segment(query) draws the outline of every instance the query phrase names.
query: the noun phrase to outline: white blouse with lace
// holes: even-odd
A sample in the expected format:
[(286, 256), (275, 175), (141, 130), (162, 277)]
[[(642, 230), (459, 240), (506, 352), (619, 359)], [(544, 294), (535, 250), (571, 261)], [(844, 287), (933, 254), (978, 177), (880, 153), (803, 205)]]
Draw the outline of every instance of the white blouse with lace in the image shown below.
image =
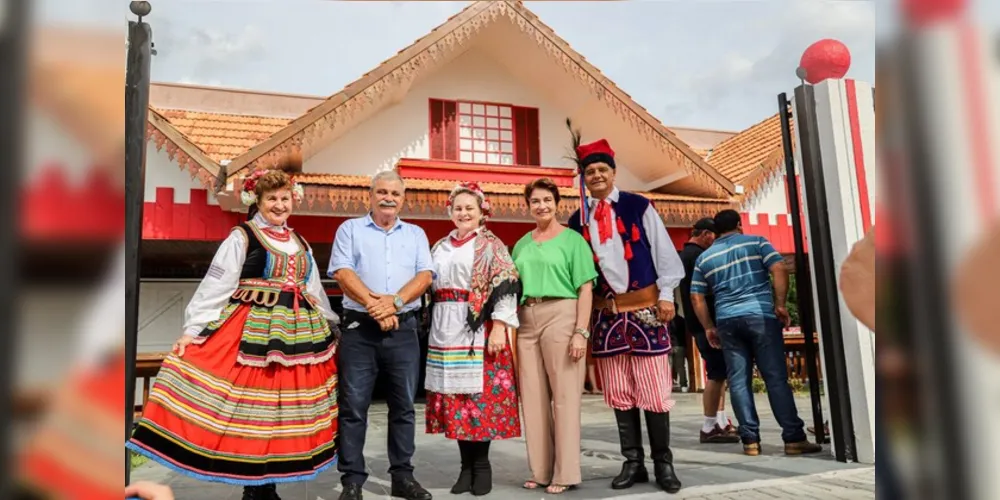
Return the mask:
[[(485, 346), (487, 332), (483, 326), (476, 332), (470, 332), (467, 320), (469, 304), (463, 301), (442, 301), (434, 303), (429, 338), (431, 352), (473, 346)], [(457, 247), (452, 244), (450, 238), (435, 247), (432, 257), (436, 277), (432, 286), (432, 290), (452, 289), (469, 291), (471, 286), (475, 244), (474, 240)], [(467, 363), (450, 359), (437, 362), (429, 360), (425, 382), (425, 389), (444, 394), (473, 394), (481, 392), (483, 383), (481, 367), (479, 371), (466, 369)], [(514, 296), (501, 298), (495, 305), (490, 319), (502, 322), (514, 329), (518, 328), (517, 301)]]
[[(184, 335), (197, 336), (211, 322), (217, 320), (238, 286), (246, 256), (248, 242), (246, 234), (241, 230), (233, 230), (220, 246), (214, 257), (208, 272), (202, 281), (187, 307), (185, 312)], [(318, 267), (310, 251), (309, 257), (312, 261), (311, 271), (306, 284), (306, 293), (316, 299), (316, 303), (323, 316), (335, 323), (339, 323), (339, 318), (333, 311), (328, 298), (322, 285)], [(265, 233), (261, 233), (275, 249), (293, 254), (301, 249), (298, 239), (293, 237), (288, 241), (279, 241), (269, 237)], [(249, 223), (261, 228), (273, 227), (280, 230), (279, 226), (272, 226), (258, 213)]]

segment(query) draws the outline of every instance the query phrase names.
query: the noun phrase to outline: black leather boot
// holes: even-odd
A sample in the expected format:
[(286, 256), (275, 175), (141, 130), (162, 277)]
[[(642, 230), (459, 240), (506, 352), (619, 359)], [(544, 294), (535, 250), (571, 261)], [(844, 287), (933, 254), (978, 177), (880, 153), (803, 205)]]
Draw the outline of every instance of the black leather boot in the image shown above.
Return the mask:
[(492, 489), (492, 471), (489, 457), (490, 441), (474, 443), (476, 452), (474, 456), (473, 467), (472, 494), (475, 496), (483, 496), (489, 494)]
[(264, 486), (267, 492), (267, 499), (270, 500), (281, 500), (281, 499), (277, 492), (276, 485), (272, 483)]
[(473, 448), (477, 443), (459, 440), (458, 443), (461, 459), (461, 472), (455, 484), (450, 490), (452, 494), (464, 494), (472, 491), (473, 477)]
[(270, 495), (271, 493), (268, 488), (269, 484), (264, 486), (247, 486), (243, 488), (242, 500), (270, 500)]
[(669, 413), (656, 413), (646, 411), (645, 417), (648, 435), (650, 441), (651, 457), (654, 463), (654, 473), (657, 485), (668, 493), (678, 493), (682, 486), (676, 475), (673, 465), (673, 456), (670, 447), (670, 428)]
[(626, 458), (620, 474), (614, 478), (611, 485), (613, 489), (617, 490), (630, 488), (637, 483), (645, 483), (649, 481), (648, 472), (644, 463), (644, 453), (642, 440), (640, 411), (637, 407), (628, 411), (615, 410), (622, 455)]

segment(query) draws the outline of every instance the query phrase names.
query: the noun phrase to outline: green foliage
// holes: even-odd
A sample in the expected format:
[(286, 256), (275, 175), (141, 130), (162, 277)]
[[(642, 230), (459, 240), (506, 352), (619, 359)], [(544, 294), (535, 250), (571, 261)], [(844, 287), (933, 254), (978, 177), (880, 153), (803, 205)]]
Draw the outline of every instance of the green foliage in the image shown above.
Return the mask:
[(146, 457), (141, 455), (134, 452), (130, 452), (130, 463), (132, 470), (140, 467), (150, 460)]
[(764, 381), (759, 377), (755, 376), (752, 380), (752, 389), (753, 393), (758, 394), (762, 394), (766, 393), (766, 386)]

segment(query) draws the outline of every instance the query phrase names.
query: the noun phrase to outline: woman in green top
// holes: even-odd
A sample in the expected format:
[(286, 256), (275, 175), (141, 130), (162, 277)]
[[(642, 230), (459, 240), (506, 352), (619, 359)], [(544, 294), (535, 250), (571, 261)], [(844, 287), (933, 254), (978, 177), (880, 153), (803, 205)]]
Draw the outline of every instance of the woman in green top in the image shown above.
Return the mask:
[(515, 245), (512, 255), (522, 281), (523, 305), (519, 313), (520, 328), (517, 335), (518, 371), (529, 466), (533, 477), (523, 485), (529, 490), (544, 487), (549, 494), (559, 494), (581, 483), (580, 448), (581, 388), (584, 381), (586, 365), (582, 360), (587, 352), (593, 281), (597, 278), (591, 247), (580, 235), (559, 223), (555, 218), (560, 198), (558, 188), (552, 180), (543, 178), (528, 184), (525, 189), (525, 199), (538, 226)]

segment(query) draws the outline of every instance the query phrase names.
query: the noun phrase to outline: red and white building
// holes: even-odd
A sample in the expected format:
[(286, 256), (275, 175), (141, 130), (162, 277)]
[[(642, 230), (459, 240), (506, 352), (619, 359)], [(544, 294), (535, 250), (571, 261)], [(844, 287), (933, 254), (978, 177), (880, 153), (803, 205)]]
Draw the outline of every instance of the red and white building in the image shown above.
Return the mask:
[(607, 138), (618, 154), (618, 181), (621, 188), (640, 192), (653, 200), (678, 248), (686, 239), (692, 222), (729, 207), (744, 211), (747, 231), (768, 236), (784, 254), (794, 252), (784, 185), (781, 137), (777, 115), (740, 133), (664, 126), (518, 1), (483, 1), (474, 3), (341, 90), (326, 98), (156, 82), (151, 90), (147, 149), (139, 352), (166, 351), (182, 329), (183, 311), (221, 240), (246, 216), (237, 191), (243, 177), (255, 168), (267, 167), (288, 151), (302, 151), (306, 198), (289, 223), (312, 243), (318, 263), (325, 267), (336, 228), (346, 219), (366, 214), (370, 176), (380, 170), (396, 168), (408, 183), (404, 217), (423, 226), (432, 242), (452, 229), (445, 210), (446, 195), (458, 180), (477, 180), (492, 198), (495, 214), (490, 228), (511, 245), (533, 226), (521, 195), (525, 183), (540, 176), (552, 177), (563, 189), (562, 217), (566, 218), (579, 206), (576, 171), (569, 159), (570, 137), (564, 121), (570, 117), (586, 139)]

